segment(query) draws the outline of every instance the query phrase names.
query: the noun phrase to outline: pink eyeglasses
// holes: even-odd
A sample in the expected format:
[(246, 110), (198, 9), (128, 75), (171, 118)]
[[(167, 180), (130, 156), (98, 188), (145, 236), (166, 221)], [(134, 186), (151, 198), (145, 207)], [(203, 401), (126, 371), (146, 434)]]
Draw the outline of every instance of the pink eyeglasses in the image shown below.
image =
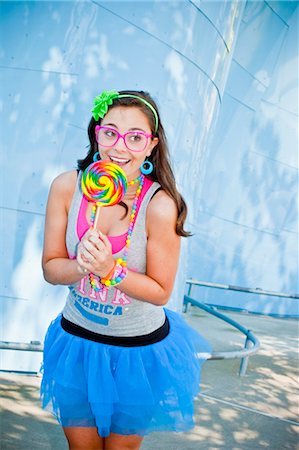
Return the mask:
[(112, 147), (122, 138), (127, 149), (134, 152), (141, 152), (146, 148), (149, 138), (153, 138), (152, 134), (148, 134), (141, 131), (130, 131), (122, 135), (118, 131), (110, 127), (96, 125), (95, 131), (97, 142), (103, 147)]

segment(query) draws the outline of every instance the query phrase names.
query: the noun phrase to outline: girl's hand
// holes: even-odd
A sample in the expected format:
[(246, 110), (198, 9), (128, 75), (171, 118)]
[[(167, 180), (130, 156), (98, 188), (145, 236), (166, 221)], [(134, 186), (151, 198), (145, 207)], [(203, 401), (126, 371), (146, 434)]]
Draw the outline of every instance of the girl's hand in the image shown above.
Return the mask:
[(77, 261), (83, 272), (91, 272), (95, 275), (101, 278), (105, 277), (113, 268), (114, 264), (114, 260), (112, 254), (112, 248), (110, 242), (107, 237), (99, 231), (90, 229), (85, 234), (78, 246), (77, 253)]

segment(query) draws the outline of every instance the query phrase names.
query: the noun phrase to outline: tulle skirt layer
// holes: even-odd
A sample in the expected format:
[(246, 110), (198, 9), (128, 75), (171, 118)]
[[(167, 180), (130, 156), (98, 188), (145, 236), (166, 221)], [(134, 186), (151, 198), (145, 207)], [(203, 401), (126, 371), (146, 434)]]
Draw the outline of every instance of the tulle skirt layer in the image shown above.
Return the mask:
[[(45, 337), (44, 358), (42, 369), (43, 375), (41, 387), (42, 406), (52, 412), (63, 426), (97, 427), (100, 437), (107, 437), (111, 432), (124, 435), (135, 434), (144, 435), (152, 431), (185, 431), (193, 427), (193, 401), (199, 390), (201, 366), (211, 351), (210, 347), (203, 337), (186, 324), (179, 314), (165, 309), (170, 325), (170, 333), (162, 341), (149, 345), (137, 347), (122, 347), (99, 343), (75, 336), (63, 330), (60, 323), (61, 315), (52, 322)], [(198, 357), (197, 352), (205, 352), (206, 356)]]

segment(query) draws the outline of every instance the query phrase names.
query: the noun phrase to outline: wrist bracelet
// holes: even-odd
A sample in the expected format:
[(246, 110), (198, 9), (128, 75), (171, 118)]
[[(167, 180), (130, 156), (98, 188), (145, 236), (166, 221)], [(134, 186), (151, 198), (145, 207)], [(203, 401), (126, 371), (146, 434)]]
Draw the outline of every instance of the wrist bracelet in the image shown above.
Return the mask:
[(115, 271), (116, 265), (117, 263), (115, 259), (114, 262), (112, 269), (110, 271), (105, 277), (101, 278), (99, 277), (102, 283), (102, 279), (110, 279), (113, 275)]
[[(114, 287), (122, 282), (126, 277), (128, 273), (128, 270), (126, 266), (127, 265), (121, 264), (122, 260), (118, 260), (114, 262), (114, 265), (111, 271), (106, 276), (102, 278), (96, 277), (99, 281), (99, 282), (96, 282), (94, 273), (89, 273), (89, 278), (91, 286), (96, 292), (100, 291), (105, 287), (109, 288), (110, 287)], [(102, 287), (97, 285), (99, 284), (103, 286)]]
[[(95, 276), (99, 281), (102, 285), (104, 285), (103, 284), (100, 277), (96, 276), (92, 273), (90, 271), (89, 276), (89, 280), (92, 288), (97, 292), (102, 290), (103, 286), (101, 287), (102, 286), (98, 286), (98, 284), (95, 280)], [(114, 264), (112, 269), (111, 270), (107, 275), (105, 278), (109, 279), (113, 274), (115, 270), (116, 262), (114, 259)]]
[(121, 264), (118, 260), (115, 264), (115, 265), (112, 277), (109, 273), (110, 276), (105, 277), (100, 280), (102, 284), (108, 287), (112, 286), (113, 287), (121, 283), (126, 277), (128, 273), (128, 270), (126, 266)]

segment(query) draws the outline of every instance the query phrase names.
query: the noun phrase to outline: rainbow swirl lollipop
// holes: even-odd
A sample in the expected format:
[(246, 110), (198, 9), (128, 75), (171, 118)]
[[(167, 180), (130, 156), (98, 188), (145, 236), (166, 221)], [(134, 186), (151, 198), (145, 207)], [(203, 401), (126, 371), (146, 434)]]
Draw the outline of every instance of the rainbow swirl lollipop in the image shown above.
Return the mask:
[(117, 165), (111, 162), (103, 161), (100, 160), (93, 163), (86, 168), (82, 176), (81, 183), (82, 190), (84, 195), (88, 201), (95, 202), (97, 206), (112, 206), (120, 202), (123, 198), (127, 189), (127, 180), (125, 172)]

